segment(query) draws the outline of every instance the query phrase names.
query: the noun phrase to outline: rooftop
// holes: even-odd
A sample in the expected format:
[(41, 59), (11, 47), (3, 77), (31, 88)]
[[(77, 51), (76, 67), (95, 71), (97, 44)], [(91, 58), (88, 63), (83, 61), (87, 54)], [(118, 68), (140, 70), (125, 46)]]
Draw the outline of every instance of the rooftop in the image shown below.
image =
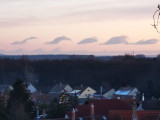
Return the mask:
[[(76, 117), (83, 117), (90, 116), (90, 105), (93, 103), (95, 110), (95, 116), (100, 116), (109, 115), (109, 110), (131, 110), (132, 108), (132, 106), (127, 104), (121, 100), (113, 99), (112, 100), (108, 99), (104, 99), (102, 100), (89, 100), (86, 104), (82, 105), (79, 105), (75, 108), (77, 108)], [(71, 116), (71, 112), (69, 112), (68, 115)]]
[(131, 91), (135, 89), (134, 87), (122, 87), (116, 91), (115, 94), (118, 95), (128, 95)]

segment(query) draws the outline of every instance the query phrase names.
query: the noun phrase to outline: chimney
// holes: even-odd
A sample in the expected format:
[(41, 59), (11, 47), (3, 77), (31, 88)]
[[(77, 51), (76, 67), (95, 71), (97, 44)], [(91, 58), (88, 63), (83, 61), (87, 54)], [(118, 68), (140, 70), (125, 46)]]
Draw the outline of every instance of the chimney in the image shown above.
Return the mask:
[(134, 101), (132, 108), (132, 120), (138, 120), (137, 109), (136, 101), (135, 103)]
[(142, 102), (144, 102), (145, 101), (144, 94), (143, 92), (142, 98)]
[(90, 106), (90, 112), (91, 120), (94, 120), (94, 107), (93, 102)]
[(75, 120), (75, 109), (73, 107), (72, 114), (72, 120)]

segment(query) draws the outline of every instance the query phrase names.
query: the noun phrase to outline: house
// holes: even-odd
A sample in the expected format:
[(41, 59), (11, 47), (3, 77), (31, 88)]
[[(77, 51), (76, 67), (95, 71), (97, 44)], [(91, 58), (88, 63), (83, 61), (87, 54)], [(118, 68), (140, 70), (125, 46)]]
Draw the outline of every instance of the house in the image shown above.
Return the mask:
[(104, 90), (102, 86), (101, 86), (99, 91), (94, 94), (94, 98), (97, 99), (111, 99), (115, 91), (112, 87), (112, 89), (108, 88), (107, 89), (105, 88)]
[(94, 93), (95, 95), (96, 91), (90, 87), (79, 87), (81, 88), (76, 87), (73, 91), (70, 92), (71, 95), (75, 95), (76, 94), (77, 95), (79, 99), (83, 99), (94, 98)]
[(66, 84), (59, 83), (59, 84), (54, 85), (49, 92), (50, 96), (53, 98), (58, 98), (62, 92), (66, 91), (66, 92), (70, 93), (72, 90), (72, 89), (70, 85)]
[(113, 96), (114, 99), (136, 99), (136, 98), (139, 93), (138, 89), (134, 87), (122, 87), (116, 91)]
[(113, 88), (109, 90), (104, 93), (103, 96), (104, 97), (108, 99), (112, 99), (115, 92), (115, 89)]
[(28, 84), (27, 83), (28, 87), (27, 89), (31, 92), (29, 93), (33, 93), (37, 91), (37, 90), (33, 84), (29, 83)]
[[(4, 84), (0, 85), (0, 91), (1, 95), (5, 94), (9, 94), (10, 90), (13, 90), (13, 87), (10, 85), (9, 85)], [(27, 89), (32, 93), (36, 92), (38, 90), (34, 87), (35, 86), (30, 83), (26, 84), (28, 85)]]
[(51, 89), (49, 93), (51, 94), (58, 93), (62, 93), (65, 89), (65, 91), (70, 92), (72, 91), (72, 89), (70, 85), (66, 84), (59, 83), (59, 84), (54, 85)]

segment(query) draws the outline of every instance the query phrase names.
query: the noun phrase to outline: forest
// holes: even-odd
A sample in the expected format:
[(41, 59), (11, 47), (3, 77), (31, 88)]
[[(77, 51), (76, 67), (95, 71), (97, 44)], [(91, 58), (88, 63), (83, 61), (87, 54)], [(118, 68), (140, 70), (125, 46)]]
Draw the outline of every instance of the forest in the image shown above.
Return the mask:
[(95, 88), (93, 89), (99, 90), (102, 85), (104, 89), (107, 88), (113, 88), (117, 89), (121, 87), (126, 86), (137, 87), (141, 93), (145, 93), (145, 97), (148, 99), (155, 98), (160, 99), (160, 61), (159, 56), (154, 58), (147, 58), (143, 57), (137, 58), (131, 55), (125, 55), (123, 56), (116, 56), (111, 59), (106, 61), (98, 60), (93, 56), (88, 57), (88, 59), (78, 59), (80, 58), (74, 59), (72, 58), (64, 60), (51, 60), (47, 59), (41, 60), (28, 60), (27, 56), (23, 56), (19, 59), (15, 59), (3, 58), (0, 59), (0, 84), (13, 84), (17, 78), (23, 79), (26, 83), (29, 82), (33, 83), (37, 88), (43, 92), (47, 93), (54, 84), (62, 82), (63, 83), (68, 83), (72, 87), (79, 86), (82, 84), (85, 86), (89, 86)]

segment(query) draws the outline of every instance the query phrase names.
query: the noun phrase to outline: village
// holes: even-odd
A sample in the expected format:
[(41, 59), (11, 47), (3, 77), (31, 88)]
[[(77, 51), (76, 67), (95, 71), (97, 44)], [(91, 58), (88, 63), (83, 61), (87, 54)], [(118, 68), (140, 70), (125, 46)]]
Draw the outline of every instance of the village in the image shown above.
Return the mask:
[[(60, 82), (61, 83), (57, 84), (53, 85), (53, 86), (48, 93), (44, 93), (37, 89), (33, 84), (29, 83), (27, 88), (31, 94), (31, 97), (36, 105), (36, 114), (35, 119), (37, 120), (159, 120), (160, 118), (160, 110), (156, 109), (159, 100), (152, 98), (152, 100), (148, 101), (145, 100), (145, 94), (140, 92), (136, 87), (132, 87), (128, 86), (119, 88), (120, 89), (109, 88), (105, 88), (101, 86), (100, 87), (97, 91), (92, 88), (88, 86), (87, 87), (82, 85), (73, 88), (68, 84), (64, 84)], [(47, 113), (48, 108), (43, 106), (47, 105), (51, 105), (52, 100), (54, 101), (58, 100), (58, 104), (63, 105), (67, 105), (69, 106), (67, 110), (62, 114), (66, 114), (62, 117), (61, 115), (56, 118), (56, 115), (51, 119), (51, 115)], [(7, 101), (9, 96), (9, 92), (13, 90), (13, 89), (12, 85), (0, 85), (0, 87), (1, 97), (5, 98), (6, 102)]]
[(0, 0), (0, 91), (0, 120), (160, 120), (160, 30), (160, 1), (146, 0), (59, 0)]

